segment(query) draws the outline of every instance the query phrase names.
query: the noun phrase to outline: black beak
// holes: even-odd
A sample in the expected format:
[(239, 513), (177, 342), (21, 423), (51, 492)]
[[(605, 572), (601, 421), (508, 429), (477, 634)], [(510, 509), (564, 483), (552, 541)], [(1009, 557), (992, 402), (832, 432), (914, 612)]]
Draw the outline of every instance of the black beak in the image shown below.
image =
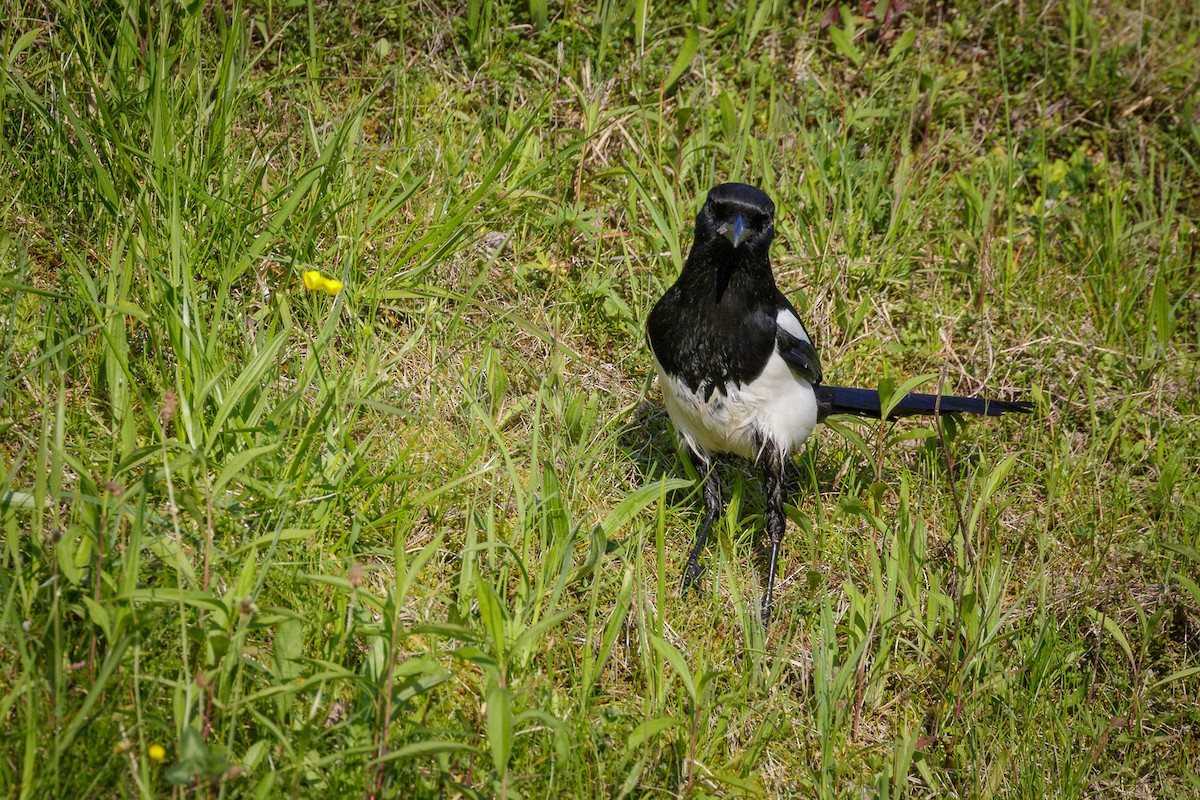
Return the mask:
[(745, 218), (739, 213), (734, 219), (732, 223), (723, 223), (717, 228), (718, 232), (730, 241), (734, 248), (737, 248), (741, 242), (745, 240), (747, 231), (747, 226)]

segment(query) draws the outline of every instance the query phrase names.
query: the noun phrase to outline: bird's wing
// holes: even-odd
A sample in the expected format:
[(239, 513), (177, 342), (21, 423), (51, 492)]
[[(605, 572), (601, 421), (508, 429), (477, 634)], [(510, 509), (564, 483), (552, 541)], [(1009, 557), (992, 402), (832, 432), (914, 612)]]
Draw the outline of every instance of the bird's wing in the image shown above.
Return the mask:
[(777, 312), (776, 323), (776, 341), (780, 355), (789, 366), (810, 383), (815, 385), (821, 383), (823, 376), (819, 356), (800, 318), (790, 303), (784, 299)]

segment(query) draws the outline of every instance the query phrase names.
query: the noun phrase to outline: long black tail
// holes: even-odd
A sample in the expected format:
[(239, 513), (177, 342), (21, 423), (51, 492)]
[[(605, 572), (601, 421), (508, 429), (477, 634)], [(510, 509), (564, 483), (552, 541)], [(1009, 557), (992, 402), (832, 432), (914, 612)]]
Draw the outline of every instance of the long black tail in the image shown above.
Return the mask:
[[(1025, 401), (1006, 401), (932, 394), (910, 393), (904, 397), (891, 413), (889, 418), (906, 416), (963, 413), (998, 416), (1007, 412), (1027, 413), (1033, 409), (1033, 403)], [(822, 419), (832, 414), (848, 414), (879, 419), (881, 415), (881, 405), (878, 392), (874, 390), (836, 386), (818, 385), (814, 387), (818, 404), (818, 416)]]

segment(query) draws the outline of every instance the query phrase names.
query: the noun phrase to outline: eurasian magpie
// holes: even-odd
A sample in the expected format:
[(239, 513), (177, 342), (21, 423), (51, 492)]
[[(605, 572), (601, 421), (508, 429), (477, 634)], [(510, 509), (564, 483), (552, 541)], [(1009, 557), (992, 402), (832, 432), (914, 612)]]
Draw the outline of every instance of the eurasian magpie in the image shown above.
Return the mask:
[[(724, 183), (712, 189), (696, 218), (694, 243), (679, 278), (655, 305), (648, 318), (647, 332), (667, 411), (679, 438), (689, 450), (702, 477), (705, 511), (682, 577), (684, 590), (695, 585), (700, 575), (699, 558), (711, 528), (723, 506), (714, 457), (730, 453), (764, 465), (768, 505), (766, 526), (772, 546), (761, 612), (764, 625), (771, 615), (778, 556), (784, 532), (785, 465), (790, 455), (803, 445), (818, 422), (835, 413), (881, 418), (880, 396), (874, 390), (824, 385), (819, 355), (795, 308), (776, 287), (768, 252), (774, 236), (774, 203), (762, 190), (742, 183)], [(888, 418), (921, 414), (973, 413), (991, 416), (1032, 410), (1032, 403), (913, 393), (905, 396)]]

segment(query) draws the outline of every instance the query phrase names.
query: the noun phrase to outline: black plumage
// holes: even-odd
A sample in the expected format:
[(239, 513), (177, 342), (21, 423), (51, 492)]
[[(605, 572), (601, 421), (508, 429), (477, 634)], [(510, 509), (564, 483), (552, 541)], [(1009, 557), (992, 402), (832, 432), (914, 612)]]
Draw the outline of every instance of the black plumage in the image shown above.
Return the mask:
[[(703, 478), (704, 514), (682, 577), (685, 589), (695, 584), (700, 574), (699, 559), (708, 534), (723, 505), (713, 458), (734, 453), (764, 466), (767, 488), (767, 527), (772, 545), (761, 615), (765, 623), (771, 614), (778, 555), (784, 531), (785, 466), (790, 455), (805, 441), (818, 421), (832, 414), (844, 413), (878, 418), (882, 411), (877, 391), (823, 385), (823, 373), (817, 351), (796, 310), (776, 286), (768, 253), (774, 234), (774, 203), (762, 190), (740, 183), (726, 183), (713, 188), (696, 218), (694, 243), (681, 274), (651, 311), (646, 328), (668, 411), (679, 437), (691, 453)], [(913, 393), (905, 396), (890, 415), (961, 413), (994, 415), (1031, 410), (1029, 403)]]
[[(955, 396), (918, 393), (907, 393), (889, 413), (889, 419), (907, 416), (959, 413), (968, 413), (989, 416), (998, 416), (1010, 412), (1029, 412), (1033, 407), (1031, 403), (1024, 401), (1005, 401)], [(818, 407), (818, 418), (823, 419), (832, 414), (849, 414), (877, 419), (881, 419), (882, 407), (877, 390), (835, 386), (814, 386)]]
[[(776, 288), (767, 253), (774, 234), (774, 205), (766, 195), (747, 186), (728, 184), (713, 190), (721, 205), (711, 199), (697, 215), (695, 242), (679, 278), (654, 307), (647, 322), (650, 345), (665, 370), (681, 378), (689, 388), (707, 395), (730, 382), (747, 382), (759, 375), (769, 358), (776, 333), (776, 313), (780, 303), (789, 304)], [(745, 221), (736, 233), (724, 216)]]

